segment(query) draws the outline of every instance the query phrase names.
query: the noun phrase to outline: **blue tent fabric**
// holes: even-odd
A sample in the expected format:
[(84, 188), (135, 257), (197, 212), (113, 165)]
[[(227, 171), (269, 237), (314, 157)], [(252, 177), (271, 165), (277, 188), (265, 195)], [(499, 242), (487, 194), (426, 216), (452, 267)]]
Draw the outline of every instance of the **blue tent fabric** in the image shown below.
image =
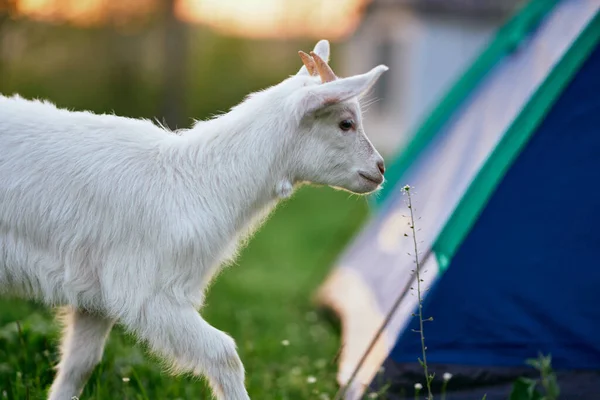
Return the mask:
[[(501, 182), (453, 259), (449, 268), (433, 287), (424, 304), (424, 317), (434, 316), (434, 321), (425, 325), (428, 363), (446, 368), (436, 372), (440, 379), (443, 372), (464, 371), (465, 367), (474, 373), (484, 367), (489, 371), (523, 371), (525, 359), (536, 357), (539, 352), (552, 355), (553, 367), (558, 371), (600, 371), (600, 259), (598, 255), (600, 242), (600, 45), (593, 52), (556, 103)], [(419, 329), (415, 318), (400, 336), (386, 363), (392, 369), (403, 370), (412, 369), (421, 353), (420, 338), (412, 329)], [(579, 391), (564, 393), (568, 399), (599, 399), (600, 375), (577, 386)], [(565, 379), (578, 379), (570, 372)]]

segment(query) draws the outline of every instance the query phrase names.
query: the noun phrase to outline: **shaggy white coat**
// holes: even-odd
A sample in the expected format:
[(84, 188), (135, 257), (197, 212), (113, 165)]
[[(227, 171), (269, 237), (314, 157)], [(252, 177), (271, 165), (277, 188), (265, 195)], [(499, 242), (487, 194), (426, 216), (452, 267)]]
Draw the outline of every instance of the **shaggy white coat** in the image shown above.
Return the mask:
[[(322, 84), (318, 77), (309, 76), (305, 68), (279, 84), (252, 95), (229, 112), (176, 134), (145, 120), (59, 109), (47, 102), (0, 96), (0, 293), (38, 300), (50, 306), (68, 306), (69, 312), (61, 348), (62, 358), (49, 396), (50, 400), (69, 400), (80, 393), (92, 370), (102, 357), (104, 343), (115, 321), (149, 344), (155, 352), (171, 362), (176, 370), (206, 375), (218, 399), (241, 400), (249, 398), (244, 386), (244, 369), (232, 338), (206, 323), (196, 310), (202, 306), (204, 289), (223, 264), (234, 258), (240, 241), (249, 237), (280, 199), (290, 196), (297, 185), (306, 182), (336, 187), (362, 194), (377, 190), (381, 181), (382, 158), (364, 135), (357, 97), (367, 91), (388, 67), (378, 66), (366, 74)], [(329, 43), (321, 40), (314, 49), (326, 61), (329, 56)], [(357, 128), (347, 132), (338, 128), (341, 120), (354, 119)]]

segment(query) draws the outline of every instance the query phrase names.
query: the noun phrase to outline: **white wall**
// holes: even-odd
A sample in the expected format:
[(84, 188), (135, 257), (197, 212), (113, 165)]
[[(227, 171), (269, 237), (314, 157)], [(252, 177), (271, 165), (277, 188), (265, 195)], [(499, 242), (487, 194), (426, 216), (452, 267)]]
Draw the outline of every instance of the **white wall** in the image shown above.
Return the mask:
[[(380, 99), (366, 111), (365, 126), (369, 136), (384, 155), (393, 155), (405, 144), (408, 137), (456, 80), (486, 46), (502, 21), (454, 15), (418, 13), (401, 7), (395, 7), (376, 10), (367, 16), (353, 37), (344, 45), (341, 65), (343, 74), (347, 75), (364, 72), (379, 63), (386, 63), (390, 68), (384, 81), (388, 84), (386, 99)], [(390, 40), (392, 50), (388, 57), (383, 57), (379, 45)], [(376, 89), (374, 97), (380, 93)]]

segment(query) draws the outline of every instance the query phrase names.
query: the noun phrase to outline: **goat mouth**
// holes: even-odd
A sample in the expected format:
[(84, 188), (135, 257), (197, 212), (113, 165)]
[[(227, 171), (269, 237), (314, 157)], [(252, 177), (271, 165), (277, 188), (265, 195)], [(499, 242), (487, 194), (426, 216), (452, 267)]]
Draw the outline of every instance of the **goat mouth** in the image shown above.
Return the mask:
[(366, 174), (362, 172), (358, 172), (359, 175), (366, 180), (367, 180), (377, 185), (380, 185), (383, 181), (383, 177), (381, 176), (376, 178), (372, 176)]

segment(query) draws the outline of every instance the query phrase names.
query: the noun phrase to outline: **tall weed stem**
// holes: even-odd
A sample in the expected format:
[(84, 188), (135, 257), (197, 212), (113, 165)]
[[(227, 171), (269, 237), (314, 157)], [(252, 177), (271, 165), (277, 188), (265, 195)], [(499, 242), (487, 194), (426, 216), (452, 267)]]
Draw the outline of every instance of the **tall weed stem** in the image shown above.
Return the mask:
[(414, 246), (415, 268), (417, 283), (418, 309), (417, 316), (419, 320), (419, 328), (418, 332), (420, 336), (422, 355), (422, 361), (420, 358), (418, 363), (423, 367), (426, 380), (427, 396), (427, 400), (432, 400), (433, 396), (431, 390), (431, 383), (433, 379), (433, 375), (429, 376), (426, 354), (427, 348), (425, 344), (424, 328), (423, 307), (421, 285), (422, 280), (420, 276), (420, 263), (417, 238), (416, 232), (417, 232), (411, 194), (411, 187), (407, 185), (402, 188), (402, 190), (407, 196), (407, 205), (410, 212), (410, 228), (412, 233), (413, 242)]

